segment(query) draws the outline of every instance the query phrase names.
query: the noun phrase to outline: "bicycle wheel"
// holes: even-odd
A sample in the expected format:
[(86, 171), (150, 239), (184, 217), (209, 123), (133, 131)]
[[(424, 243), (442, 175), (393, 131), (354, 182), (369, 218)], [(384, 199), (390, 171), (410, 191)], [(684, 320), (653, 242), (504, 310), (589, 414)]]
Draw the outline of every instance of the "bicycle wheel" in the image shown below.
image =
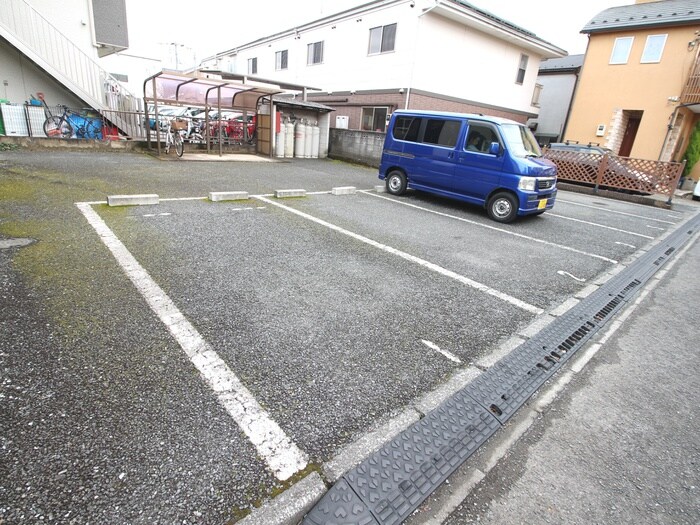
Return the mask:
[(178, 157), (182, 157), (184, 153), (184, 143), (181, 135), (180, 132), (176, 131), (174, 137), (174, 141), (175, 151)]
[(52, 138), (67, 138), (71, 137), (73, 133), (73, 129), (69, 122), (62, 117), (56, 116), (49, 116), (43, 124), (43, 130), (47, 137)]

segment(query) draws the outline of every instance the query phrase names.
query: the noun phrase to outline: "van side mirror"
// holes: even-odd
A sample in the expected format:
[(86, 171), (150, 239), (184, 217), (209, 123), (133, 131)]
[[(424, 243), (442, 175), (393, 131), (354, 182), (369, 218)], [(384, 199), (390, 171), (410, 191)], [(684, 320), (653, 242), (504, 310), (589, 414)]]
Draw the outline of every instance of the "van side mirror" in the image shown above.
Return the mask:
[(491, 142), (489, 148), (488, 152), (489, 154), (498, 156), (500, 153), (500, 146), (499, 142)]

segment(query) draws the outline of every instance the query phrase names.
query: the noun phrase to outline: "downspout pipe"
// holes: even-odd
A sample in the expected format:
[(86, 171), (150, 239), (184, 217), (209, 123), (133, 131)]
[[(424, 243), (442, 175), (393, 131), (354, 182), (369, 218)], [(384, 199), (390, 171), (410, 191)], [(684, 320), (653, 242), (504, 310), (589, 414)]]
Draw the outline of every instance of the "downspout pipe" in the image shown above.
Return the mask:
[[(412, 64), (410, 81), (406, 91), (405, 105), (404, 109), (409, 109), (410, 98), (411, 92), (412, 87), (411, 86), (413, 80), (413, 76), (415, 68), (415, 51)], [(420, 29), (420, 19), (425, 15), (437, 7), (441, 4), (441, 0), (435, 0), (435, 4), (426, 9), (418, 15), (418, 22), (419, 26), (417, 30), (417, 34), (419, 33)], [(419, 40), (417, 35), (415, 41), (418, 42)]]

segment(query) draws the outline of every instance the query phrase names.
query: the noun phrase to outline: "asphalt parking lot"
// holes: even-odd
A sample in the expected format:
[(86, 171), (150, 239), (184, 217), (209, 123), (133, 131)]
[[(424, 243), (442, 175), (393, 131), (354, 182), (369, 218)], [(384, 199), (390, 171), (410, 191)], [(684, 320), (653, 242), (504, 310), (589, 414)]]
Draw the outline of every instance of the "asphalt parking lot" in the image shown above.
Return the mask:
[[(236, 520), (330, 462), (347, 448), (462, 372), (473, 370), (520, 332), (629, 261), (694, 215), (697, 208), (678, 200), (671, 210), (561, 191), (553, 212), (503, 225), (490, 221), (483, 210), (414, 192), (398, 198), (377, 191), (375, 170), (326, 160), (277, 163), (161, 162), (144, 155), (22, 151), (2, 154), (0, 239), (27, 238), (32, 244), (2, 248), (2, 335), (4, 430), (0, 519), (7, 523), (32, 522), (222, 523)], [(103, 202), (109, 194), (158, 193), (159, 205), (110, 207)], [(206, 197), (209, 191), (248, 191), (246, 201), (210, 202)], [(306, 197), (277, 199), (275, 189), (306, 188)], [(354, 195), (332, 195), (332, 187), (356, 186)], [(208, 362), (198, 359), (204, 347)]]

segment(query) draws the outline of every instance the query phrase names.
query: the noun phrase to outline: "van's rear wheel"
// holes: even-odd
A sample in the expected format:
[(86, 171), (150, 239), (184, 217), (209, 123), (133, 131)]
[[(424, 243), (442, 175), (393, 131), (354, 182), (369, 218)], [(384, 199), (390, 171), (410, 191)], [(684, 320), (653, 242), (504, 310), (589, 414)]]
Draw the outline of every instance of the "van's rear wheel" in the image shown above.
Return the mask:
[(389, 173), (386, 179), (386, 186), (387, 192), (393, 195), (401, 195), (406, 192), (407, 184), (407, 180), (405, 174), (399, 171), (393, 171)]
[(490, 218), (498, 222), (505, 223), (510, 223), (517, 217), (518, 206), (516, 197), (510, 193), (506, 192), (500, 192), (493, 195), (489, 200), (487, 204), (487, 212)]

